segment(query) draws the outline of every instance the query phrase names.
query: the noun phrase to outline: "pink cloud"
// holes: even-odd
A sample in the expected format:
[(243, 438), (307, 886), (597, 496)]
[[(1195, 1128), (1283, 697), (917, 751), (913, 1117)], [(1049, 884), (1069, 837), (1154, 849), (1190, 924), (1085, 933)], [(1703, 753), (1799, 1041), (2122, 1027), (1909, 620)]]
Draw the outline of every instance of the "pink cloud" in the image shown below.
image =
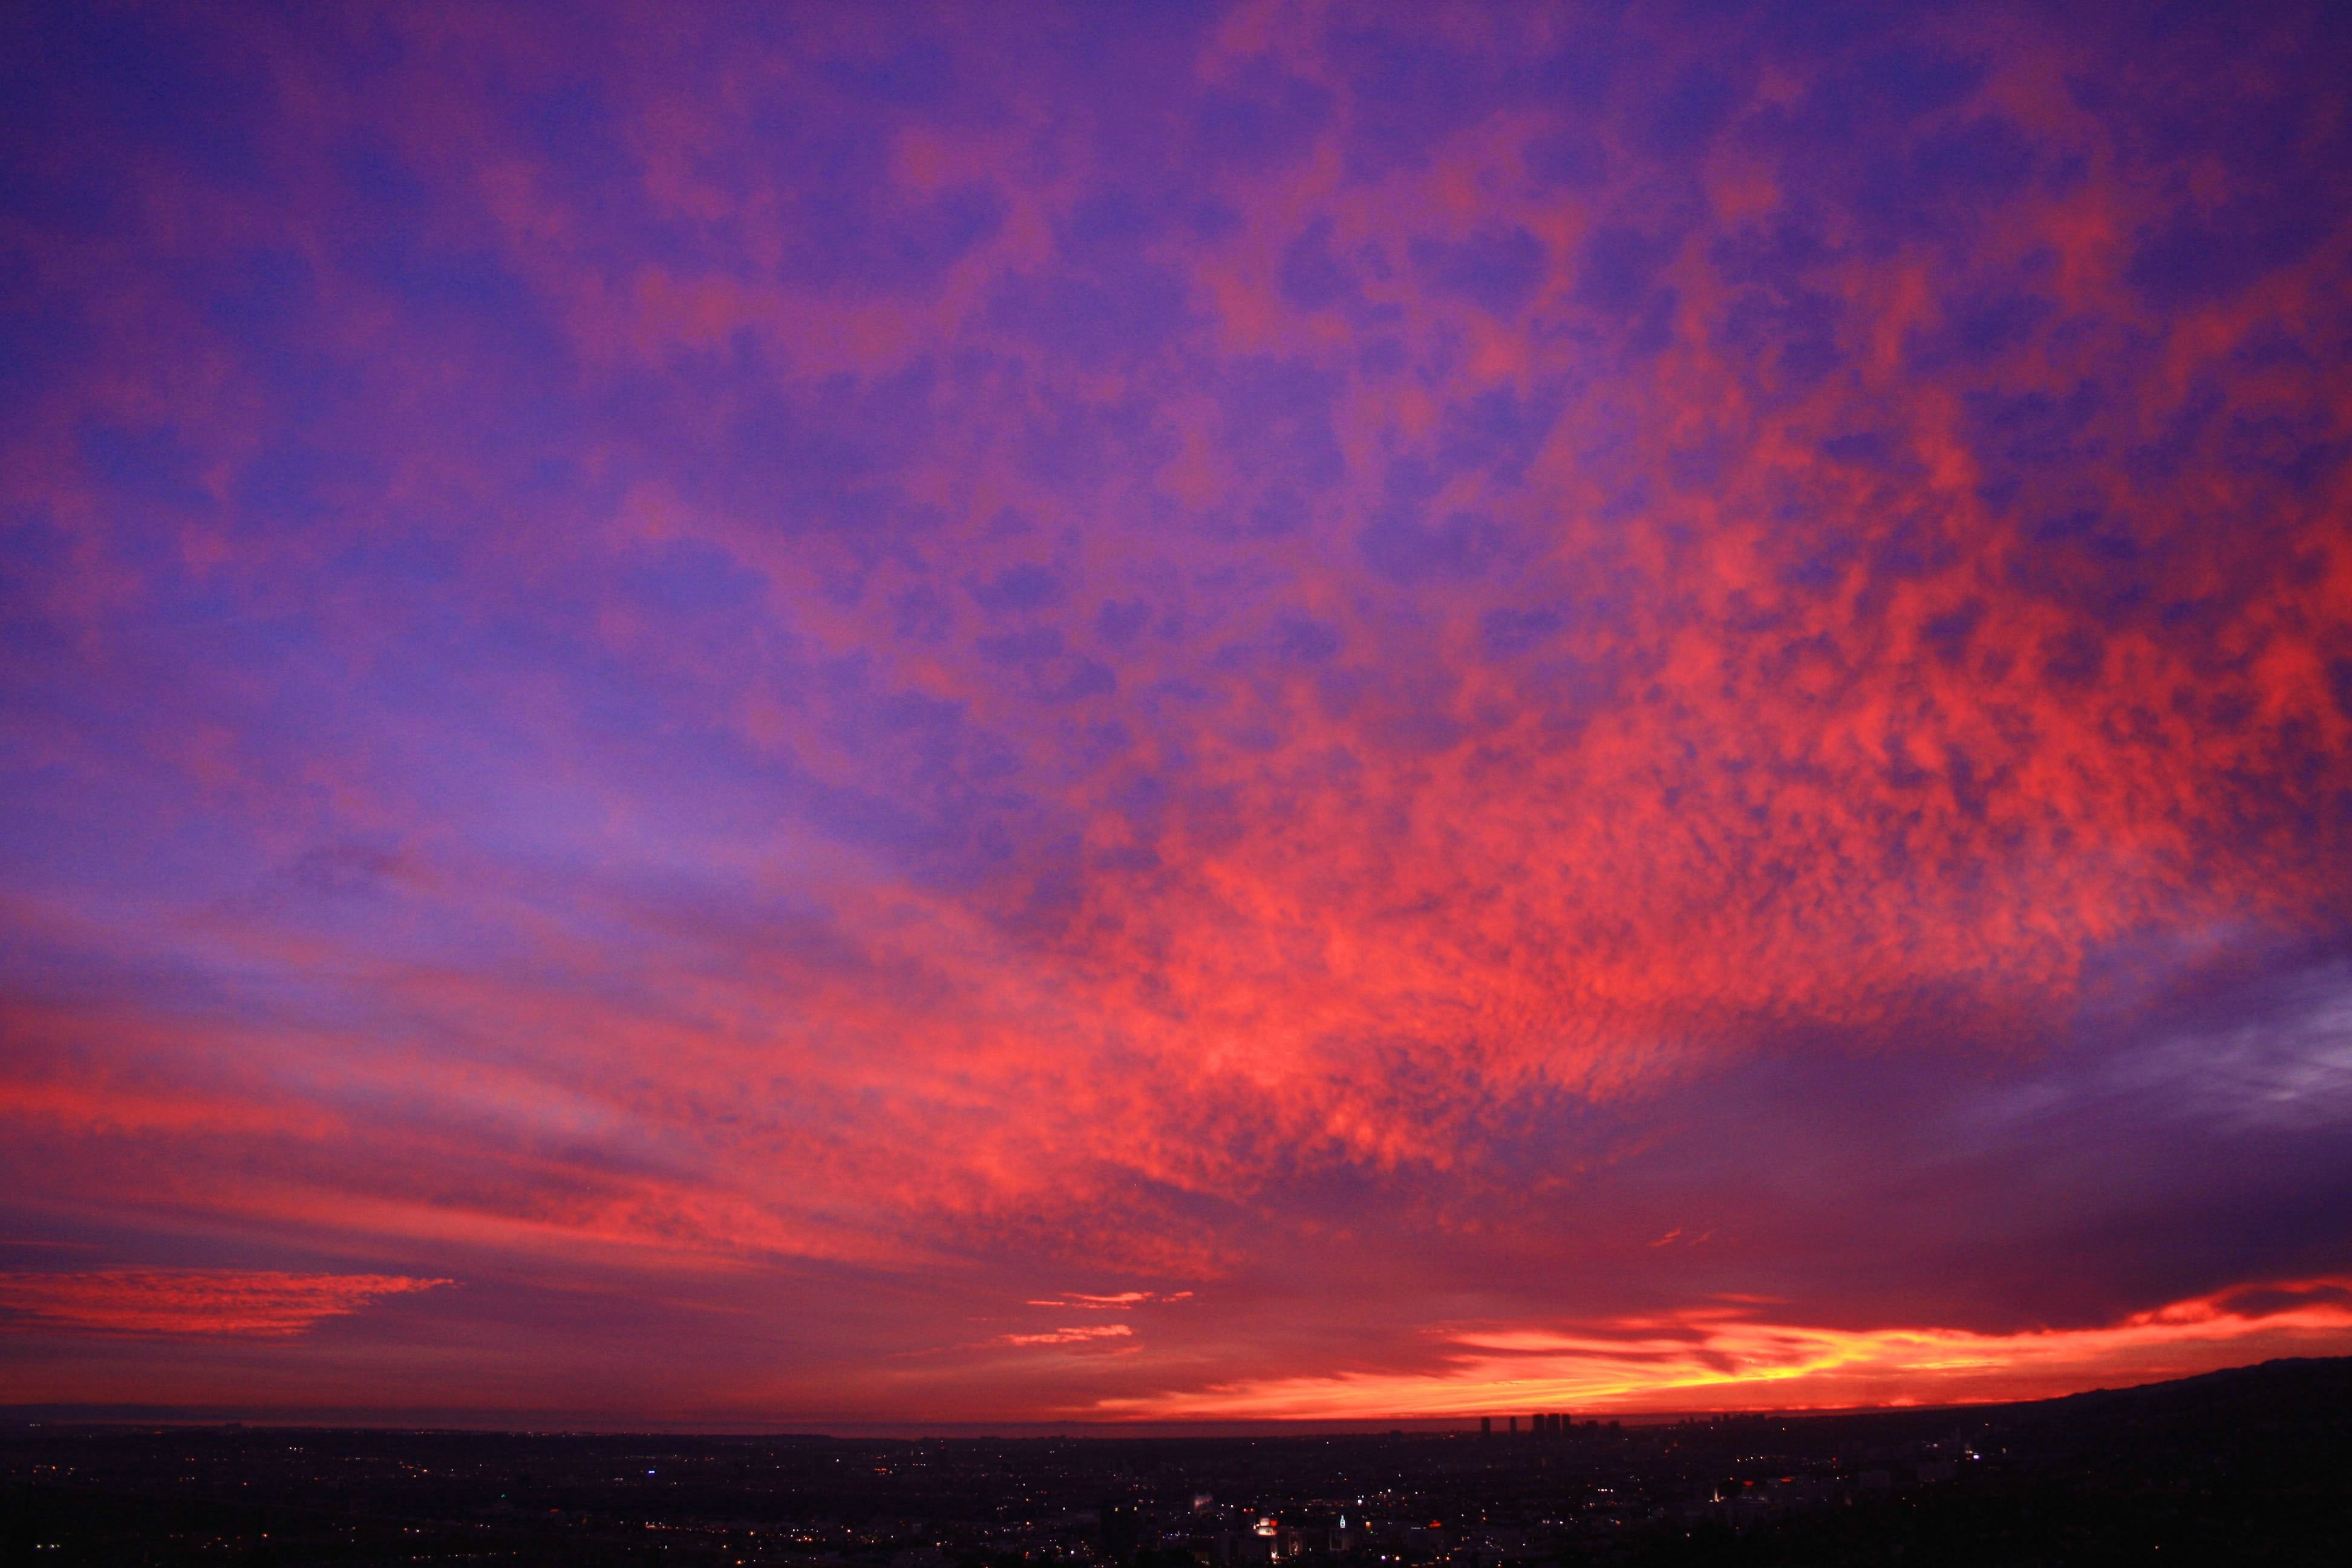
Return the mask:
[(1080, 1343), (1132, 1337), (1133, 1328), (1124, 1323), (1069, 1326), (1035, 1333), (1013, 1333), (1002, 1336), (994, 1342), (1012, 1345), (1038, 1345)]

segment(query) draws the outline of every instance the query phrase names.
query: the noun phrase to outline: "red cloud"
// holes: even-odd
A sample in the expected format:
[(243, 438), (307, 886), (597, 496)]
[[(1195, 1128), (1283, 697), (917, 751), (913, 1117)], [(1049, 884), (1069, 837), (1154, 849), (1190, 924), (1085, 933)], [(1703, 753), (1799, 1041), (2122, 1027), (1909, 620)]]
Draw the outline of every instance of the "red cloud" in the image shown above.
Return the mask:
[(384, 1298), (456, 1284), (453, 1279), (388, 1276), (194, 1270), (104, 1270), (80, 1273), (0, 1275), (0, 1331), (126, 1336), (283, 1339), (299, 1334), (324, 1319), (350, 1315)]
[[(2085, 1236), (2147, 1303), (2235, 1279), (2248, 1214), (2278, 1216), (2277, 1256), (2336, 1257), (2347, 1139), (2282, 1148), (2176, 1136), (2214, 1097), (2130, 1098), (2133, 1053), (2172, 1017), (2351, 952), (2352, 616), (2343, 92), (2291, 15), (2155, 38), (2113, 10), (1923, 22), (1897, 8), (1836, 37), (1654, 12), (1596, 30), (1564, 5), (1395, 11), (1307, 5), (1074, 45), (960, 13), (799, 17), (785, 43), (724, 20), (567, 30), (401, 7), (362, 27), (156, 11), (124, 22), (236, 130), (163, 131), (140, 78), (28, 34), (26, 198), (8, 232), (22, 352), (0, 446), (7, 809), (0, 812), (0, 1186), (40, 1218), (499, 1258), (533, 1285), (613, 1268), (648, 1319), (801, 1259), (901, 1279), (977, 1266), (992, 1298), (1106, 1314), (1184, 1295), (1050, 1293), (1052, 1278), (1220, 1280), (1183, 1318), (1261, 1392), (1450, 1317), (1493, 1280), (1599, 1321), (1739, 1291), (1844, 1305), (1880, 1288), (1982, 1321), (2066, 1292)], [(1696, 1100), (1812, 1066), (1906, 1108), (1827, 1127), (1805, 1085), (1696, 1141)], [(2341, 1048), (2315, 1043), (2264, 1088), (2282, 1138), (2343, 1124)], [(1966, 1085), (1989, 1077), (2052, 1116), (2047, 1134), (1971, 1163)], [(1310, 1351), (1261, 1300), (1281, 1278), (1321, 1327)], [(2075, 1135), (2126, 1099), (2139, 1121), (2093, 1148)], [(1901, 1267), (1854, 1246), (1903, 1215)]]

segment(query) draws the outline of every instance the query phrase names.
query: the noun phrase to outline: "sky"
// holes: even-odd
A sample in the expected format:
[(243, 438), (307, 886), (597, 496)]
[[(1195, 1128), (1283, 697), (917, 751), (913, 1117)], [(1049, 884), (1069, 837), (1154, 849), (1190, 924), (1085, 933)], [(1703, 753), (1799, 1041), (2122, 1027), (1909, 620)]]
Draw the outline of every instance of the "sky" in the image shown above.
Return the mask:
[(2011, 1399), (2352, 1348), (2352, 36), (2336, 6), (1803, 5), (8, 5), (0, 59), (0, 1403), (789, 1426), (1575, 1415)]

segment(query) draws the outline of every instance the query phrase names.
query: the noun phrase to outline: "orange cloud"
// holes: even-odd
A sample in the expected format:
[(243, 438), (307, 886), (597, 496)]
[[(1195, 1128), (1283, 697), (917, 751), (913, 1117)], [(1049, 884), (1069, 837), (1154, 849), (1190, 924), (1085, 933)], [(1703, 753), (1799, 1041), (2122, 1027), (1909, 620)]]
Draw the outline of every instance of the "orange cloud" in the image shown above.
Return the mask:
[(282, 1339), (300, 1334), (324, 1319), (350, 1315), (387, 1297), (455, 1285), (454, 1279), (388, 1276), (189, 1270), (105, 1270), (77, 1273), (0, 1275), (0, 1331), (179, 1337)]
[(2110, 1326), (1990, 1334), (1945, 1328), (1832, 1329), (1768, 1322), (1740, 1305), (1622, 1320), (1566, 1331), (1534, 1328), (1453, 1331), (1440, 1371), (1369, 1372), (1236, 1382), (1197, 1391), (1100, 1401), (1090, 1414), (1135, 1418), (1374, 1418), (1470, 1415), (1540, 1407), (1603, 1413), (1754, 1408), (1839, 1408), (1870, 1405), (1969, 1403), (2055, 1395), (2105, 1384), (2154, 1381), (2275, 1356), (2352, 1352), (2352, 1280), (2326, 1279), (2222, 1292), (2132, 1315)]

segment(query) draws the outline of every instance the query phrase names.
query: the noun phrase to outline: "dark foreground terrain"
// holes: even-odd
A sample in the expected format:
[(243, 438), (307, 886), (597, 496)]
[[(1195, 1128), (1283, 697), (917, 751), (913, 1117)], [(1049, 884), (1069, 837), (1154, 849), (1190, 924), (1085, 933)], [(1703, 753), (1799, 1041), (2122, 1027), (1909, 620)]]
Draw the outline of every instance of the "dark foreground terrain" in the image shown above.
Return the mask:
[(1584, 1422), (1558, 1432), (1207, 1438), (869, 1439), (673, 1437), (36, 1424), (0, 1424), (0, 1564), (824, 1563), (877, 1568), (1006, 1568), (1032, 1564), (1502, 1568), (1513, 1563), (1845, 1564), (2342, 1563), (2352, 1560), (2352, 1360), (2281, 1362), (2166, 1384), (2028, 1405), (1809, 1417), (1735, 1417), (1630, 1428)]

